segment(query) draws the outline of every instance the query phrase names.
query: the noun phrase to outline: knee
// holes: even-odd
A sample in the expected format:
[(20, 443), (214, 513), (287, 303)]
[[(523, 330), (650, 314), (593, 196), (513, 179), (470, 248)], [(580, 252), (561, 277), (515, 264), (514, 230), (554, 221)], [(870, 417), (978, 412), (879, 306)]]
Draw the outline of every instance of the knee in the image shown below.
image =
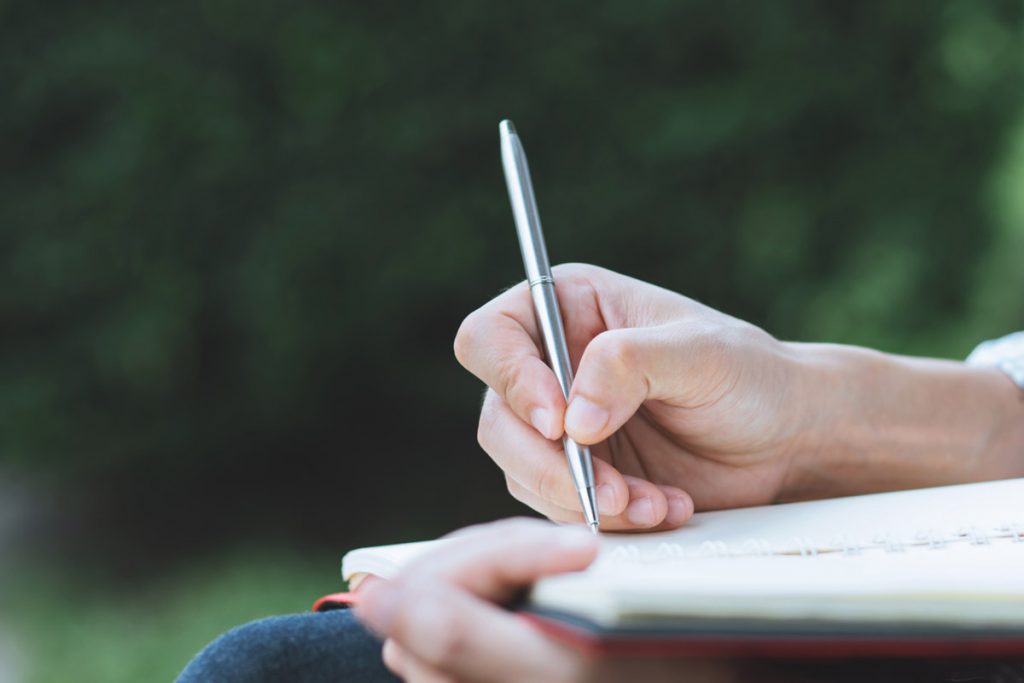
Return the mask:
[(349, 610), (337, 610), (321, 614), (304, 614), (273, 617), (252, 622), (229, 631), (210, 644), (193, 659), (179, 677), (178, 683), (214, 682), (219, 683), (337, 683), (341, 681), (380, 682), (393, 683), (397, 680), (384, 668), (380, 654), (381, 643), (357, 621)]
[(178, 679), (178, 683), (216, 682), (221, 683), (267, 683), (280, 680), (282, 660), (286, 657), (283, 647), (284, 640), (278, 637), (283, 617), (271, 617), (239, 626), (223, 634), (200, 651), (187, 666)]

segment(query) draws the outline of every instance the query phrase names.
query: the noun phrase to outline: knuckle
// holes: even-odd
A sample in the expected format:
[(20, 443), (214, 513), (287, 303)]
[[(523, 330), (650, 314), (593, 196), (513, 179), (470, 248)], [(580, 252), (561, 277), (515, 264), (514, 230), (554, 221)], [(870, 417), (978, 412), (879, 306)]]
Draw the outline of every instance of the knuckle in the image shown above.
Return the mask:
[(553, 274), (562, 275), (568, 277), (584, 276), (602, 270), (598, 267), (593, 265), (580, 262), (568, 262), (555, 265), (552, 269)]
[(505, 477), (507, 491), (514, 499), (522, 503), (525, 503), (524, 498), (523, 491), (520, 485), (510, 476), (506, 474)]
[(479, 445), (485, 452), (489, 452), (494, 443), (494, 436), (497, 428), (498, 412), (493, 391), (488, 391), (481, 409), (477, 432), (477, 440)]
[(537, 533), (541, 530), (546, 530), (552, 528), (548, 522), (534, 518), (526, 517), (514, 517), (505, 519), (495, 523), (495, 528), (501, 531), (502, 537), (510, 540), (519, 539), (526, 535), (532, 535)]
[(634, 337), (619, 330), (602, 333), (595, 338), (588, 347), (587, 351), (603, 372), (621, 376), (627, 374), (637, 367), (641, 350), (639, 343)]
[(539, 471), (536, 481), (536, 493), (542, 500), (554, 503), (558, 500), (562, 482), (560, 476), (561, 471), (553, 467), (545, 466)]
[(517, 363), (505, 362), (499, 370), (499, 385), (506, 400), (511, 404), (515, 397), (519, 396), (521, 388), (523, 384), (522, 379), (523, 371), (521, 365)]
[(454, 340), (453, 348), (456, 359), (465, 367), (467, 366), (472, 350), (478, 343), (481, 326), (479, 311), (475, 311), (467, 316), (460, 325)]
[(403, 655), (399, 645), (393, 639), (389, 638), (385, 642), (382, 649), (382, 658), (386, 667), (394, 673), (398, 675), (402, 674)]
[(519, 520), (519, 523), (510, 523), (503, 535), (503, 540), (506, 547), (528, 547), (533, 544), (550, 538), (553, 528), (550, 523), (537, 520)]
[(489, 451), (493, 430), (492, 419), (488, 418), (488, 411), (482, 409), (477, 431), (477, 440), (478, 444), (485, 452)]
[(581, 285), (590, 283), (602, 269), (592, 265), (575, 262), (557, 264), (552, 269), (552, 274), (556, 282), (563, 284)]

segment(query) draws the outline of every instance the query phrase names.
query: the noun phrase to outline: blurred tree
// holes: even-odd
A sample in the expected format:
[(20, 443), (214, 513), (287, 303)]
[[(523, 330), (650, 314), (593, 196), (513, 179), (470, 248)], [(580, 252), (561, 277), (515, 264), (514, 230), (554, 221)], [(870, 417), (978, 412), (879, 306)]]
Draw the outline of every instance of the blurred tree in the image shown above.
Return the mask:
[[(1021, 4), (1013, 1), (819, 3), (718, 1), (497, 4), (326, 3), (208, 0), (192, 4), (8, 3), (1, 5), (0, 73), (6, 92), (0, 126), (0, 326), (0, 458), (61, 481), (117, 535), (140, 540), (147, 531), (218, 534), (278, 531), (346, 544), (386, 528), (413, 536), (515, 509), (473, 441), (479, 387), (451, 359), (450, 343), (461, 317), (522, 275), (498, 161), (496, 122), (514, 118), (527, 144), (553, 259), (590, 261), (665, 285), (760, 324), (781, 337), (846, 341), (905, 351), (963, 355), (975, 337), (1024, 323), (1024, 307), (1008, 299), (998, 273), (1020, 272), (1001, 252), (1020, 241), (1021, 204), (1004, 178), (1020, 180), (1024, 147), (1007, 146), (1021, 111)], [(395, 507), (401, 493), (422, 515)]]

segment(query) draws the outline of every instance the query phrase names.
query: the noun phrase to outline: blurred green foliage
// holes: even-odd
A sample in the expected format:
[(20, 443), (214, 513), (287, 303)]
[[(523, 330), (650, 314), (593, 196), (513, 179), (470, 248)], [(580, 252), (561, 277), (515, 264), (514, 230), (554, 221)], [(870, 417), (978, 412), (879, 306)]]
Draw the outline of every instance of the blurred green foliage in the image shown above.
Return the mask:
[(413, 536), (515, 509), (473, 439), (480, 387), (454, 363), (449, 346), (461, 317), (522, 276), (498, 159), (497, 122), (513, 117), (527, 144), (553, 260), (589, 261), (667, 286), (758, 324), (780, 337), (855, 342), (897, 351), (963, 356), (974, 342), (1024, 325), (1020, 183), (1024, 181), (1021, 3), (1014, 1), (952, 0), (932, 3), (690, 0), (686, 2), (442, 3), (289, 3), (207, 0), (194, 3), (1, 3), (0, 77), (5, 85), (0, 131), (0, 458), (67, 484), (70, 504), (92, 509), (99, 521), (83, 538), (114, 533), (116, 551), (163, 548), (195, 547), (197, 535), (288, 534), (342, 546), (375, 538), (375, 529)]
[[(497, 122), (511, 116), (525, 139), (553, 259), (592, 262), (660, 284), (762, 325), (779, 337), (861, 343), (894, 351), (963, 357), (978, 340), (1024, 327), (1024, 37), (1018, 0), (937, 0), (928, 3), (707, 0), (628, 2), (492, 3), (199, 1), (194, 3), (0, 3), (0, 83), (0, 468), (48, 482), (70, 540), (101, 565), (68, 563), (7, 578), (1, 606), (27, 647), (33, 681), (166, 679), (215, 633), (259, 615), (303, 609), (315, 595), (336, 589), (336, 556), (348, 546), (433, 535), (453, 526), (519, 510), (473, 441), (480, 386), (452, 360), (450, 344), (461, 318), (522, 275), (498, 159)], [(131, 569), (165, 573), (149, 583), (125, 583)]]
[(9, 597), (0, 600), (5, 620), (12, 619), (17, 628), (13, 644), (20, 650), (15, 662), (0, 661), (0, 677), (13, 665), (20, 676), (1, 679), (8, 683), (22, 680), (32, 683), (131, 683), (174, 680), (195, 653), (227, 629), (266, 616), (297, 612), (308, 608), (318, 594), (337, 588), (337, 553), (299, 554), (287, 547), (264, 547), (256, 549), (232, 548), (213, 561), (200, 562), (179, 573), (144, 586), (122, 586), (98, 576), (69, 575), (63, 571), (36, 571), (15, 583)]

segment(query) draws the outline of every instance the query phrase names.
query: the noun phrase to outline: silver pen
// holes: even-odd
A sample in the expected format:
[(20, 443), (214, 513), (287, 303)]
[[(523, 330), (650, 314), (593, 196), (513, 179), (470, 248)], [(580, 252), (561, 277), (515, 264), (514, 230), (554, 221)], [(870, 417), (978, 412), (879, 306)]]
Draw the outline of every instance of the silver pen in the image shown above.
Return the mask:
[[(543, 340), (547, 358), (567, 401), (570, 393), (573, 376), (564, 329), (525, 153), (513, 123), (504, 119), (499, 126), (502, 162), (519, 241), (537, 321)], [(585, 520), (595, 534), (599, 529), (599, 519), (591, 455), (588, 447), (580, 445), (565, 434), (562, 440), (569, 469), (579, 496)]]

